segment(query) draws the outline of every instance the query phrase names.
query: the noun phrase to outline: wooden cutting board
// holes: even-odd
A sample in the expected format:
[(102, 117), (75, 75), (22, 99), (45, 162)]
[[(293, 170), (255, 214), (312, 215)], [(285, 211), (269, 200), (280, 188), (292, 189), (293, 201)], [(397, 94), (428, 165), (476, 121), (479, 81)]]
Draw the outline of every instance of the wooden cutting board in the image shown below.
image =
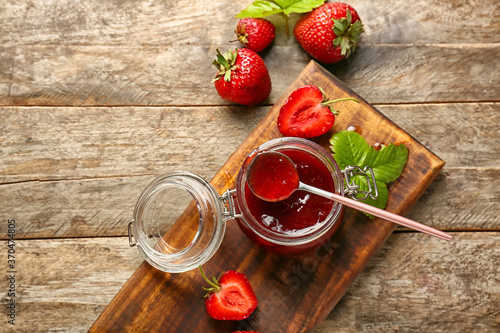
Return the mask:
[[(239, 322), (231, 321), (227, 322), (210, 319), (205, 310), (202, 286), (206, 286), (197, 270), (179, 274), (168, 274), (155, 269), (145, 262), (140, 266), (91, 327), (90, 332), (231, 332), (237, 330), (250, 330), (264, 333), (293, 332), (312, 332), (334, 307), (370, 259), (395, 228), (395, 224), (377, 219), (369, 220), (362, 214), (347, 208), (343, 225), (337, 234), (327, 243), (309, 255), (294, 259), (278, 257), (259, 248), (243, 235), (235, 221), (228, 222), (225, 238), (219, 250), (204, 268), (206, 274), (217, 275), (224, 270), (235, 269), (247, 275), (259, 300), (259, 305), (254, 313), (246, 320)], [(362, 134), (370, 144), (383, 143), (403, 143), (409, 148), (409, 159), (400, 178), (391, 185), (387, 210), (405, 216), (443, 167), (444, 162), (427, 149), (315, 62), (311, 61), (299, 76), (214, 177), (211, 183), (221, 193), (234, 186), (236, 176), (243, 161), (250, 151), (266, 141), (281, 136), (276, 126), (276, 118), (282, 104), (292, 91), (305, 84), (313, 84), (322, 87), (329, 99), (356, 97), (361, 103), (347, 101), (338, 103), (334, 106), (341, 111), (331, 132), (315, 140), (327, 148), (332, 133), (354, 126), (362, 130)]]

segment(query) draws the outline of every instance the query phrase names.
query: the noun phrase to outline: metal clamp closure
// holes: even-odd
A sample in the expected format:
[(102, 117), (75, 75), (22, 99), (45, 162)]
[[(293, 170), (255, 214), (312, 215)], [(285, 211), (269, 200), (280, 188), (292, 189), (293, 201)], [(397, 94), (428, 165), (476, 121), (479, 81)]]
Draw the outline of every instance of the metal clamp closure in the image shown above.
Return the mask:
[(132, 247), (136, 245), (136, 241), (134, 240), (132, 240), (132, 232), (131, 228), (134, 221), (135, 220), (133, 220), (128, 223), (128, 231), (129, 243), (130, 247)]
[[(378, 190), (373, 170), (367, 166), (362, 169), (358, 166), (348, 166), (341, 172), (344, 176), (346, 185), (345, 195), (355, 200), (364, 200), (369, 197), (374, 200), (378, 197)], [(368, 190), (366, 191), (361, 191), (360, 186), (355, 184), (353, 177), (357, 175), (365, 177)], [(359, 197), (358, 195), (363, 195)]]
[(224, 194), (219, 197), (219, 199), (222, 203), (223, 215), (224, 216), (223, 221), (224, 223), (231, 219), (240, 218), (242, 217), (242, 214), (237, 214), (236, 211), (234, 201), (233, 194), (236, 193), (236, 189), (229, 190), (229, 188)]

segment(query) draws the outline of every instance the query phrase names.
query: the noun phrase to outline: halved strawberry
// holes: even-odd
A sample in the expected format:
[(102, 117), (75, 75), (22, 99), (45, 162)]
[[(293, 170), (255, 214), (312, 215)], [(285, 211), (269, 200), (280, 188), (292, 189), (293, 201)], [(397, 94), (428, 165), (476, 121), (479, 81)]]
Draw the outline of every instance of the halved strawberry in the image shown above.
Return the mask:
[(209, 292), (208, 297), (205, 302), (206, 310), (211, 317), (218, 320), (242, 320), (248, 318), (258, 305), (258, 302), (254, 292), (246, 276), (243, 274), (233, 270), (226, 271), (217, 281), (214, 276), (211, 280), (206, 277), (200, 266), (200, 271), (205, 280), (210, 284), (211, 288), (203, 288)]
[(352, 100), (360, 102), (353, 98), (348, 98), (332, 100), (328, 100), (324, 95), (321, 89), (312, 85), (305, 85), (292, 92), (281, 108), (279, 114), (277, 121), (278, 128), (282, 135), (306, 138), (316, 137), (325, 133), (332, 128), (335, 120), (335, 115), (339, 113), (328, 104), (346, 100)]

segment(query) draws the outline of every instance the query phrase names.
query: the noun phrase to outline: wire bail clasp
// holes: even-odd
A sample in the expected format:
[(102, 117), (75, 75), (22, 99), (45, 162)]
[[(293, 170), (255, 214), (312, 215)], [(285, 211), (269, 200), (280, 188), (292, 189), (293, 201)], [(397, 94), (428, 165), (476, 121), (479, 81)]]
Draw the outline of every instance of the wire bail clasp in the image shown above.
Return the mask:
[[(355, 200), (364, 200), (369, 197), (374, 200), (378, 197), (378, 190), (376, 182), (374, 173), (371, 167), (366, 166), (366, 167), (362, 169), (358, 166), (348, 166), (343, 170), (341, 171), (344, 176), (346, 185), (345, 195)], [(361, 191), (360, 186), (355, 184), (353, 177), (358, 175), (359, 176), (364, 176), (368, 187), (368, 191)], [(357, 195), (364, 195), (360, 197)]]
[(239, 218), (243, 217), (242, 216), (242, 214), (237, 214), (234, 202), (233, 194), (234, 194), (238, 191), (235, 189), (230, 190), (228, 189), (224, 194), (219, 197), (219, 201), (220, 200), (222, 204), (223, 214), (223, 222), (225, 223), (229, 220)]
[(133, 238), (131, 227), (132, 229), (132, 225), (134, 221), (132, 218), (132, 221), (129, 222), (127, 227), (128, 229), (129, 245), (131, 247), (135, 246), (137, 244), (135, 240), (131, 239)]

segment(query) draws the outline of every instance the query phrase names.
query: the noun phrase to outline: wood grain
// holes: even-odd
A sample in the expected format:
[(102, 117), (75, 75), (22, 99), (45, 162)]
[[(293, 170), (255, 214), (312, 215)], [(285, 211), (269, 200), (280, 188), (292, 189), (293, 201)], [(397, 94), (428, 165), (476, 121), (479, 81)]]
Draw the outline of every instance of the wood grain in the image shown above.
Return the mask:
[[(17, 219), (19, 226), (18, 237), (27, 238), (99, 237), (104, 236), (127, 236), (127, 224), (132, 218), (133, 210), (141, 192), (155, 176), (138, 176), (136, 177), (118, 177), (61, 181), (25, 182), (5, 185), (1, 185), (0, 199), (3, 204), (0, 208), (0, 215)], [(411, 219), (439, 229), (459, 231), (478, 230), (499, 230), (498, 211), (500, 211), (500, 196), (496, 189), (500, 187), (500, 169), (452, 168), (445, 168), (424, 193), (408, 216)], [(7, 239), (7, 225), (0, 223), (0, 238)]]
[[(317, 248), (314, 253), (301, 259), (286, 259), (275, 256), (258, 248), (239, 231), (235, 223), (228, 223), (225, 237), (216, 255), (205, 265), (207, 271), (228, 266), (243, 272), (254, 282), (253, 286), (257, 295), (272, 295), (245, 324), (256, 330), (279, 332), (310, 332), (325, 318), (372, 256), (396, 226), (391, 223), (375, 220), (368, 223), (361, 213), (348, 211), (340, 231), (329, 241)], [(406, 214), (439, 172), (444, 163), (368, 104), (359, 96), (350, 91), (315, 62), (311, 62), (275, 106), (267, 114), (210, 182), (220, 193), (232, 187), (236, 175), (246, 155), (258, 145), (272, 138), (279, 137), (275, 122), (280, 106), (291, 91), (304, 84), (316, 84), (322, 86), (326, 94), (341, 97), (351, 96), (361, 101), (358, 105), (344, 104), (345, 112), (340, 114), (332, 131), (339, 131), (342, 126), (358, 126), (364, 129), (364, 136), (371, 145), (377, 142), (405, 142), (411, 155), (400, 178), (391, 188), (387, 209), (398, 214)], [(236, 329), (239, 324), (232, 322), (214, 322), (201, 315), (204, 307), (195, 301), (193, 286), (202, 280), (192, 271), (181, 274), (165, 274), (143, 263), (136, 271), (91, 328), (91, 332), (117, 330), (140, 331), (171, 331), (202, 330), (213, 332)], [(296, 283), (295, 266), (304, 263), (302, 259), (311, 262), (315, 275), (314, 282)], [(160, 302), (167, 305), (161, 310), (155, 305)], [(320, 141), (327, 145), (329, 136)], [(329, 289), (331, 293), (323, 294), (323, 288)], [(176, 322), (168, 319), (176, 317)], [(304, 269), (311, 269), (306, 265)]]
[[(211, 45), (224, 44), (233, 39), (237, 20), (234, 16), (253, 1), (250, 0), (231, 2), (221, 0), (207, 1), (166, 1), (140, 0), (118, 1), (78, 0), (72, 1), (50, 2), (34, 0), (26, 3), (7, 2), (0, 4), (0, 9), (3, 13), (0, 28), (0, 46), (44, 44), (143, 45), (181, 46), (186, 44)], [(430, 3), (424, 0), (418, 0), (402, 4), (397, 0), (387, 0), (382, 3), (354, 0), (349, 2), (358, 12), (364, 23), (365, 31), (363, 38), (365, 43), (393, 44), (415, 43), (420, 44), (455, 43), (471, 44), (499, 42), (498, 23), (494, 18), (499, 14), (499, 3), (494, 0), (482, 0), (480, 7), (474, 2), (458, 2), (451, 0), (442, 0), (437, 3)], [(287, 45), (296, 44), (294, 38), (286, 38), (284, 32), (284, 20), (278, 16), (268, 17), (277, 27), (278, 31), (275, 45)], [(291, 27), (299, 16), (292, 14)], [(472, 13), (482, 19), (470, 19)]]
[[(0, 178), (1, 182), (0, 201), (4, 203), (0, 208), (0, 214), (18, 219), (21, 224), (19, 235), (24, 238), (122, 236), (126, 234), (125, 226), (131, 218), (134, 205), (141, 191), (156, 175), (175, 170), (187, 170), (211, 179), (225, 161), (268, 111), (265, 106), (248, 110), (241, 107), (101, 107), (94, 108), (3, 107), (0, 111), (0, 122), (5, 125), (0, 135)], [(411, 213), (410, 218), (440, 229), (455, 230), (499, 230), (496, 214), (500, 200), (495, 189), (500, 186), (499, 161), (500, 147), (497, 143), (500, 103), (445, 103), (418, 105), (378, 105), (378, 109), (429, 148), (447, 161), (446, 169), (429, 188)], [(202, 160), (191, 158), (197, 152), (203, 152)], [(5, 237), (6, 225), (0, 224), (1, 237)]]
[[(0, 122), (4, 125), (0, 134), (0, 183), (132, 176), (157, 175), (176, 169), (186, 170), (211, 178), (243, 140), (258, 123), (269, 109), (265, 107), (247, 109), (243, 107), (98, 107), (94, 108), (42, 107), (0, 107)], [(446, 158), (447, 167), (459, 168), (468, 167), (495, 168), (500, 165), (500, 148), (497, 137), (500, 120), (500, 103), (445, 103), (418, 105), (378, 105), (377, 109), (394, 121), (429, 149)], [(191, 157), (198, 153), (203, 156), (203, 163)]]
[[(226, 49), (235, 46), (227, 45), (201, 46), (189, 45), (177, 48), (154, 46), (126, 46), (34, 45), (15, 47), (0, 47), (0, 105), (56, 105), (60, 106), (129, 105), (230, 105), (221, 99), (210, 82), (217, 71), (211, 64), (216, 48)], [(499, 44), (461, 45), (363, 45), (350, 60), (326, 67), (339, 79), (371, 103), (402, 103), (464, 101), (494, 101), (498, 96), (500, 85), (498, 78), (499, 64), (495, 60), (500, 48)], [(274, 104), (301, 71), (310, 59), (298, 46), (275, 46), (263, 56), (270, 73), (273, 86), (271, 95), (263, 104)]]
[(416, 138), (430, 150), (435, 152), (446, 161), (448, 167), (460, 168), (464, 167), (493, 168), (500, 166), (500, 147), (497, 134), (500, 128), (500, 103), (454, 103), (448, 104), (398, 105), (377, 105), (377, 109), (393, 120), (406, 131)]
[[(373, 331), (384, 332), (388, 330), (448, 332), (467, 331), (496, 332), (499, 327), (500, 294), (496, 287), (500, 282), (495, 263), (500, 260), (500, 251), (497, 245), (500, 240), (498, 233), (471, 232), (467, 233), (454, 233), (455, 239), (453, 243), (446, 243), (423, 234), (394, 233), (371, 260), (349, 290), (323, 323), (319, 327), (316, 333)], [(20, 311), (15, 332), (87, 332), (90, 326), (142, 261), (137, 250), (129, 247), (127, 238), (114, 238), (45, 240), (19, 240), (17, 244), (20, 257), (18, 299)], [(201, 297), (196, 299), (203, 303), (201, 285), (194, 288)], [(0, 251), (5, 252), (7, 242), (0, 242)], [(464, 316), (464, 308), (469, 309)]]
[[(127, 237), (79, 238), (123, 235), (139, 192), (155, 175), (179, 168), (201, 174), (209, 180), (267, 112), (268, 106), (249, 109), (231, 105), (219, 98), (209, 83), (214, 73), (210, 65), (216, 49), (240, 46), (227, 41), (234, 39), (235, 13), (253, 1), (178, 1), (130, 0), (18, 1), (0, 0), (0, 215), (18, 220), (18, 238), (41, 238), (18, 241), (19, 267), (17, 332), (86, 332), (142, 261), (136, 249), (129, 248)], [(331, 72), (416, 139), (447, 162), (445, 169), (423, 194), (408, 217), (439, 228), (456, 231), (453, 245), (399, 228), (389, 238), (316, 332), (499, 332), (500, 305), (498, 269), (499, 194), (499, 84), (500, 2), (493, 0), (469, 1), (388, 0), (380, 1), (352, 0), (365, 25), (362, 43), (353, 59), (327, 68)], [(265, 105), (273, 105), (310, 60), (293, 38), (285, 38), (282, 18), (270, 17), (279, 34), (272, 49), (262, 54), (273, 79), (273, 92)], [(0, 222), (0, 238), (5, 239), (5, 225)], [(6, 241), (1, 241), (0, 251), (6, 253)], [(0, 332), (11, 332), (6, 325), (0, 325)]]

